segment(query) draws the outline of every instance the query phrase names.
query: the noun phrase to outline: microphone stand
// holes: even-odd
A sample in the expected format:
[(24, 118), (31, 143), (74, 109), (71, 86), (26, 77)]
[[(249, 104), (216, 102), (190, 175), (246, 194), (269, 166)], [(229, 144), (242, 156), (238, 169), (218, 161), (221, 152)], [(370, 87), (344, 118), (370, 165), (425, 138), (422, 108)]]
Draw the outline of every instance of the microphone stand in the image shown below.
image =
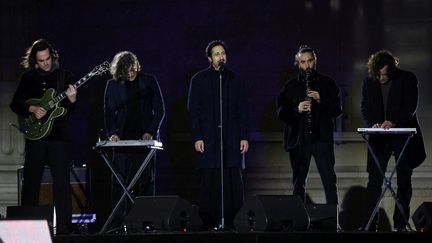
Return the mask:
[(218, 230), (224, 230), (225, 228), (224, 207), (224, 170), (223, 143), (223, 106), (222, 85), (222, 79), (223, 63), (220, 63), (219, 68), (219, 102), (220, 110), (219, 108), (220, 117), (220, 121), (219, 125), (220, 131), (220, 171), (221, 201), (221, 212), (220, 210), (221, 215), (220, 224)]

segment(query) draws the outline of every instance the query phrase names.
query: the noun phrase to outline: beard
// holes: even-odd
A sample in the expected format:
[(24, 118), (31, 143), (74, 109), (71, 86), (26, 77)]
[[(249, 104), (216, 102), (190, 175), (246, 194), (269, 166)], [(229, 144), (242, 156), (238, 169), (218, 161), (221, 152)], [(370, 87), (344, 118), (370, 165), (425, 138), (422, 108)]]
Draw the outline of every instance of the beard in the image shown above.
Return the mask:
[(309, 68), (305, 70), (301, 69), (299, 69), (299, 75), (301, 80), (310, 80), (314, 79), (315, 75), (316, 77), (317, 71), (314, 69)]

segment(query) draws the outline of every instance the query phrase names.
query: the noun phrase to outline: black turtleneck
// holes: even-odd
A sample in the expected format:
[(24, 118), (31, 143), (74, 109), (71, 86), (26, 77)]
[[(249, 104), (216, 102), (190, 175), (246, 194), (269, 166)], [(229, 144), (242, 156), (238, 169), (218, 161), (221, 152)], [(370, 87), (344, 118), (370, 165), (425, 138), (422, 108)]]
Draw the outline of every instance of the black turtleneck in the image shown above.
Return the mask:
[(142, 113), (140, 107), (140, 95), (138, 78), (133, 81), (126, 81), (124, 82), (126, 93), (126, 108), (127, 112), (126, 116), (126, 120), (124, 128), (124, 133), (122, 139), (132, 140), (140, 139), (145, 132), (142, 127)]
[(384, 114), (385, 119), (386, 119), (387, 107), (387, 103), (391, 86), (392, 82), (392, 81), (390, 78), (389, 80), (383, 83), (381, 81), (380, 84), (382, 94), (382, 98)]

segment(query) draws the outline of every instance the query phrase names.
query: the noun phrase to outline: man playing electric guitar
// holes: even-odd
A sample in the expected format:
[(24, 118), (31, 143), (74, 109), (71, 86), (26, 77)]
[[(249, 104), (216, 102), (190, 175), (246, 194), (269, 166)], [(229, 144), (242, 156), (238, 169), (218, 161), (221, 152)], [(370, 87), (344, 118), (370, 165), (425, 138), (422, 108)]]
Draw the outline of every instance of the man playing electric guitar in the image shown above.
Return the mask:
[[(58, 118), (52, 127), (51, 132), (42, 138), (37, 140), (33, 140), (26, 138), (25, 145), (24, 180), (22, 192), (22, 205), (37, 205), (39, 197), (39, 190), (45, 164), (50, 165), (53, 182), (53, 195), (57, 218), (57, 234), (68, 233), (71, 220), (70, 166), (71, 161), (69, 140), (67, 128), (68, 112), (66, 115)], [(50, 114), (49, 109), (27, 102), (30, 98), (42, 97), (48, 89), (53, 89), (59, 92), (65, 91), (66, 98), (60, 104), (65, 110), (71, 110), (76, 102), (77, 92), (76, 88), (73, 84), (73, 75), (69, 72), (59, 67), (58, 54), (46, 40), (40, 39), (32, 44), (28, 49), (21, 64), (28, 70), (22, 76), (17, 89), (10, 104), (11, 110), (21, 117), (33, 117), (39, 120), (43, 119)]]

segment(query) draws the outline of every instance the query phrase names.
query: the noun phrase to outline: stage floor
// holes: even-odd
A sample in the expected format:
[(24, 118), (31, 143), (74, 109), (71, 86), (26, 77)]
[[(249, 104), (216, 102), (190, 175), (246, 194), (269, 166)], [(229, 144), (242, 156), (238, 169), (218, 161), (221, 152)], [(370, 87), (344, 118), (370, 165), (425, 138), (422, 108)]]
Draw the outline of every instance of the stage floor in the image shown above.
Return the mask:
[(63, 243), (76, 242), (85, 243), (89, 242), (96, 243), (118, 243), (141, 242), (151, 243), (154, 242), (168, 242), (173, 243), (188, 242), (186, 243), (197, 242), (207, 243), (212, 242), (240, 242), (249, 243), (253, 242), (257, 243), (266, 242), (313, 242), (317, 243), (326, 242), (346, 242), (351, 243), (356, 242), (371, 243), (371, 241), (383, 243), (398, 242), (430, 242), (432, 238), (432, 233), (420, 233), (416, 232), (406, 233), (399, 233), (385, 232), (387, 233), (353, 232), (348, 233), (346, 232), (337, 233), (321, 232), (250, 232), (246, 233), (228, 232), (205, 232), (183, 233), (170, 233), (148, 233), (117, 235), (110, 234), (90, 235), (60, 235), (53, 238), (53, 243)]

